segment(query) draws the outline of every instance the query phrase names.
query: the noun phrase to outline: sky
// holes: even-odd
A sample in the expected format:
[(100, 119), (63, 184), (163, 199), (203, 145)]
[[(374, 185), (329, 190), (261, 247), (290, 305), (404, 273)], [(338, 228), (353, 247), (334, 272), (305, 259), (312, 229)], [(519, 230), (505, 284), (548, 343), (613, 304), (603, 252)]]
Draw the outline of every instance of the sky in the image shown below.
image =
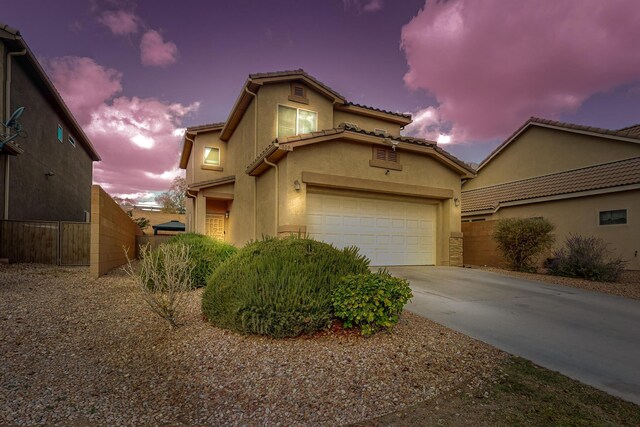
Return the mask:
[(414, 121), (403, 133), (438, 141), (439, 145), (464, 161), (478, 163), (531, 116), (613, 129), (640, 123), (640, 9), (636, 0), (541, 0), (537, 1), (471, 0), (186, 0), (181, 2), (160, 0), (20, 0), (4, 6), (1, 20), (20, 31), (104, 160), (94, 164), (94, 181), (111, 194), (147, 202), (169, 187), (172, 179), (181, 173), (178, 163), (184, 127), (226, 120), (248, 74), (301, 68), (354, 102), (413, 115)]

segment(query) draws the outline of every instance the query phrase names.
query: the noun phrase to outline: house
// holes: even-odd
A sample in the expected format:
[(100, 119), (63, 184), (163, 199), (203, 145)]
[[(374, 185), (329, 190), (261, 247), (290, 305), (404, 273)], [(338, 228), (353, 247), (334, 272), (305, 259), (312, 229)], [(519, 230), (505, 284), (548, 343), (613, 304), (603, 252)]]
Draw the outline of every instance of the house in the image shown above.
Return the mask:
[(4, 125), (18, 108), (23, 107), (23, 113), (19, 120), (21, 131), (17, 137), (15, 129), (0, 128), (3, 139), (10, 134), (15, 138), (0, 148), (0, 203), (2, 207), (2, 219), (23, 220), (88, 221), (91, 203), (92, 166), (94, 161), (99, 161), (100, 157), (18, 31), (0, 22), (0, 80), (2, 84), (0, 90), (0, 114)]
[(186, 230), (207, 234), (237, 245), (266, 235), (273, 236), (301, 233), (342, 247), (355, 245), (377, 265), (461, 265), (460, 202), (461, 178), (472, 178), (475, 171), (430, 141), (401, 136), (401, 129), (412, 121), (410, 116), (352, 103), (340, 94), (302, 70), (249, 75), (226, 121), (191, 127), (186, 130), (179, 166), (186, 169), (187, 188)]
[(545, 217), (555, 225), (556, 245), (562, 244), (569, 234), (598, 237), (606, 241), (614, 252), (628, 261), (627, 269), (640, 269), (639, 251), (640, 247), (640, 125), (617, 130), (590, 127), (532, 117), (496, 149), (479, 165), (476, 178), (463, 183), (462, 202), (462, 221), (473, 222), (512, 217)]

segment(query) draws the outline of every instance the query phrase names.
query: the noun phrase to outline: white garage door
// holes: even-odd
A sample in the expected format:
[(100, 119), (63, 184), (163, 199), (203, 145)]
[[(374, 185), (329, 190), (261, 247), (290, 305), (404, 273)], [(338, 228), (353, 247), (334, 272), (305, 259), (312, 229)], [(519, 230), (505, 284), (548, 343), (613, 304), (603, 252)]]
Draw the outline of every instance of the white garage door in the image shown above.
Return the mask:
[(435, 265), (435, 228), (436, 206), (426, 204), (308, 193), (307, 198), (307, 232), (311, 237), (334, 245), (340, 248), (353, 245), (360, 247), (360, 252), (370, 258), (373, 266), (394, 265)]

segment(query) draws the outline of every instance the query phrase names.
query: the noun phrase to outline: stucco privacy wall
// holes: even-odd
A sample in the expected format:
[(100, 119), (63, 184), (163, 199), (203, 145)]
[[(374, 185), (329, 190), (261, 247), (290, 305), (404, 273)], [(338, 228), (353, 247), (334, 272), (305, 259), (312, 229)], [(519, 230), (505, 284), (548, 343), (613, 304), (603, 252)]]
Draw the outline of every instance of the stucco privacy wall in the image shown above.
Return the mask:
[(168, 213), (156, 211), (151, 211), (134, 208), (135, 209), (131, 209), (133, 219), (144, 218), (148, 219), (150, 222), (148, 226), (143, 230), (145, 234), (153, 235), (154, 231), (152, 226), (175, 220), (185, 223), (185, 214)]
[[(602, 238), (609, 246), (613, 253), (620, 256), (627, 261), (626, 269), (640, 270), (640, 190), (629, 191), (568, 199), (501, 208), (490, 219), (497, 219), (513, 217), (532, 217), (543, 216), (551, 221), (555, 225), (556, 247), (562, 245), (569, 234), (577, 234)], [(599, 211), (627, 209), (627, 224), (599, 226)]]
[(546, 128), (533, 125), (506, 147), (494, 158), (479, 170), (478, 176), (464, 183), (463, 187), (465, 191), (492, 185), (559, 172), (636, 156), (640, 155), (640, 143), (635, 143)]
[(138, 226), (100, 186), (94, 184), (91, 189), (91, 240), (90, 263), (90, 275), (95, 278), (105, 274), (112, 269), (126, 263), (124, 248), (129, 248), (129, 257), (135, 257), (136, 245), (136, 235), (143, 235)]

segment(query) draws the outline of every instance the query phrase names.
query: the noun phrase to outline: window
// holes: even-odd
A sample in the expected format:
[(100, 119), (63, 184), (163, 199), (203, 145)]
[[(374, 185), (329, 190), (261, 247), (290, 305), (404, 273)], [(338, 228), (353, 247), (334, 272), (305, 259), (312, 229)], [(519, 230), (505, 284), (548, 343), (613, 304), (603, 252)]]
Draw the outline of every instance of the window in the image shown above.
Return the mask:
[(393, 162), (397, 162), (397, 152), (391, 149), (375, 147), (374, 150), (374, 160)]
[(74, 147), (76, 147), (76, 143), (75, 139), (71, 136), (68, 137), (68, 142)]
[(206, 165), (219, 166), (220, 164), (220, 152), (218, 148), (210, 147), (205, 147), (204, 152), (204, 164)]
[(599, 225), (610, 225), (627, 224), (627, 209), (619, 209), (621, 210), (599, 211)]
[(369, 162), (370, 167), (374, 167), (383, 168), (383, 169), (400, 171), (403, 169), (402, 165), (398, 161), (398, 152), (390, 148), (376, 146), (372, 146), (373, 154), (372, 158)]
[(63, 140), (63, 129), (61, 125), (58, 125), (57, 130), (57, 138), (62, 144)]
[(317, 127), (317, 112), (305, 110), (279, 105), (278, 108), (278, 125), (277, 136), (280, 137), (290, 136), (308, 133), (316, 131)]

